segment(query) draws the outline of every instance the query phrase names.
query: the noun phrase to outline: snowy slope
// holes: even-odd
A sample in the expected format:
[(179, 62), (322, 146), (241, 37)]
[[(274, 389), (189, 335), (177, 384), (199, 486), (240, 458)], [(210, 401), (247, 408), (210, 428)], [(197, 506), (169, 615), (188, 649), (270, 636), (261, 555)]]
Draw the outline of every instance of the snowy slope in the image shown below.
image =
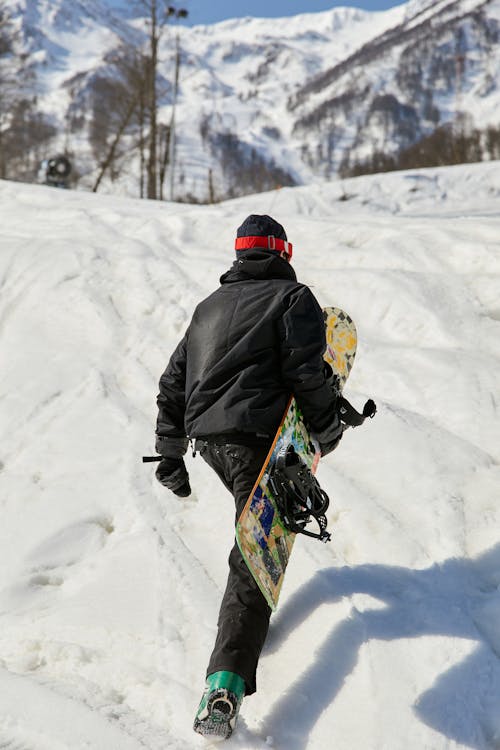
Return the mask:
[(500, 361), (500, 163), (363, 178), (345, 183), (281, 190), (208, 207), (150, 203), (0, 182), (0, 426), (0, 504), (0, 747), (28, 750), (182, 750), (207, 746), (190, 729), (212, 643), (232, 536), (232, 500), (200, 458), (187, 457), (194, 494), (181, 502), (153, 481), (151, 468), (140, 463), (141, 454), (152, 452), (157, 381), (198, 300), (212, 290), (231, 261), (235, 228), (249, 212), (269, 212), (283, 222), (295, 247), (294, 263), (300, 279), (312, 286), (322, 304), (336, 303), (351, 313), (359, 329), (359, 351), (346, 395), (359, 406), (368, 395), (376, 399), (380, 412), (370, 424), (346, 435), (340, 448), (321, 463), (319, 477), (333, 500), (329, 516), (335, 537), (329, 546), (298, 539), (260, 668), (258, 693), (244, 702), (239, 731), (226, 746), (248, 750), (315, 750), (490, 749), (500, 747), (500, 543), (498, 402)]

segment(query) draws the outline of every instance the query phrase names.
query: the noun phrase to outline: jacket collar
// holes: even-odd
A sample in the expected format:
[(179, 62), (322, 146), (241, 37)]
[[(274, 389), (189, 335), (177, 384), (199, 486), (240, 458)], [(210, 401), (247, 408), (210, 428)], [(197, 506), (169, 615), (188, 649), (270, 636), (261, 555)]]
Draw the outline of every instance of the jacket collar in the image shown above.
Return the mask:
[(221, 276), (220, 280), (221, 284), (247, 280), (250, 279), (265, 279), (280, 278), (288, 280), (296, 281), (297, 279), (294, 269), (288, 262), (275, 253), (251, 249), (253, 250), (239, 251), (237, 259), (229, 270)]

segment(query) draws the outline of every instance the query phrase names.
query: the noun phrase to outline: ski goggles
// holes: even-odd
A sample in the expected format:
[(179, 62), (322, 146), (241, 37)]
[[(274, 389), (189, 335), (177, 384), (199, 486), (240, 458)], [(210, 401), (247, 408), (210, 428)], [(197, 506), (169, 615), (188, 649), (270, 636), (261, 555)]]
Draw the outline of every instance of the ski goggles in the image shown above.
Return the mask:
[(262, 248), (272, 250), (279, 253), (284, 252), (290, 262), (291, 261), (293, 248), (292, 243), (275, 237), (272, 235), (267, 236), (257, 236), (237, 237), (235, 241), (235, 250), (244, 250), (254, 248)]

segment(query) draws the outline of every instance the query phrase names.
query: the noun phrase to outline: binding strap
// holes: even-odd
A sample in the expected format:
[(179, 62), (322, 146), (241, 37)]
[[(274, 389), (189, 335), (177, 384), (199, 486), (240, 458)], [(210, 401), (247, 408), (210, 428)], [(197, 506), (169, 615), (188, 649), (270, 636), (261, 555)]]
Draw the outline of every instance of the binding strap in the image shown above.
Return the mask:
[[(269, 483), (281, 516), (284, 526), (294, 533), (300, 533), (324, 542), (330, 541), (331, 535), (327, 530), (327, 521), (325, 513), (329, 505), (328, 495), (324, 492), (306, 464), (296, 452), (293, 445), (283, 446), (279, 452), (269, 477)], [(318, 534), (304, 528), (312, 520), (316, 521), (319, 528)]]

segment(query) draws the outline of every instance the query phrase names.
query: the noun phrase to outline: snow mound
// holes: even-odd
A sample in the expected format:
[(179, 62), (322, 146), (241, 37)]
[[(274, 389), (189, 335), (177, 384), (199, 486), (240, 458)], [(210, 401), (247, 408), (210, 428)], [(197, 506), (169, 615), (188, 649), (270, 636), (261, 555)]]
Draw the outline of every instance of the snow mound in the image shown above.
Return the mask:
[(333, 500), (329, 514), (335, 537), (329, 546), (298, 540), (260, 669), (258, 693), (243, 704), (240, 727), (230, 746), (250, 750), (275, 746), (289, 750), (433, 748), (499, 748), (500, 640), (499, 448), (498, 409), (500, 358), (500, 163), (473, 166), (387, 175), (257, 195), (209, 207), (143, 202), (1, 182), (0, 321), (0, 397), (2, 506), (0, 588), (0, 746), (32, 750), (178, 750), (205, 745), (190, 730), (211, 648), (233, 532), (232, 499), (201, 459), (187, 457), (194, 495), (181, 502), (157, 485), (140, 456), (152, 452), (158, 378), (200, 298), (210, 293), (231, 261), (235, 229), (248, 213), (270, 213), (284, 224), (295, 249), (294, 262), (300, 280), (310, 285), (323, 305), (335, 304), (349, 311), (358, 326), (359, 350), (346, 394), (358, 407), (371, 395), (380, 409), (369, 425), (347, 434), (338, 450), (322, 462), (318, 476)]

